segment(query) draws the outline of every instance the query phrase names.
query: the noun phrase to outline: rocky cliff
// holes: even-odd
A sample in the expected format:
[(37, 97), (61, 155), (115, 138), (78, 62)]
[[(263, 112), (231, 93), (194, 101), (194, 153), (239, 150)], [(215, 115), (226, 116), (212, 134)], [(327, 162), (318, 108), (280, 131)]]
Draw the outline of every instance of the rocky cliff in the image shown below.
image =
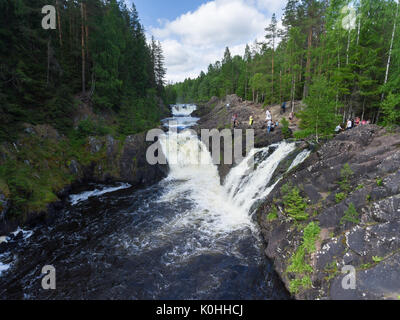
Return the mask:
[(25, 131), (15, 143), (3, 143), (0, 147), (0, 235), (10, 232), (19, 225), (28, 224), (34, 224), (46, 218), (49, 213), (56, 213), (60, 200), (65, 198), (74, 186), (90, 182), (108, 183), (119, 182), (126, 182), (135, 187), (145, 186), (158, 182), (168, 174), (168, 165), (149, 165), (146, 159), (146, 150), (152, 143), (146, 141), (146, 133), (129, 136), (122, 140), (118, 140), (110, 135), (99, 137), (92, 136), (85, 139), (77, 145), (70, 141), (50, 126), (35, 126), (27, 125)]
[[(400, 299), (400, 132), (391, 133), (379, 127), (370, 125), (343, 132), (321, 146), (307, 160), (285, 176), (277, 185), (264, 204), (258, 209), (257, 216), (262, 233), (267, 245), (266, 255), (274, 261), (276, 270), (292, 294), (298, 299)], [(355, 276), (355, 288), (349, 289), (342, 285), (343, 280), (352, 287), (353, 271)], [(350, 274), (344, 274), (344, 266), (350, 266)]]

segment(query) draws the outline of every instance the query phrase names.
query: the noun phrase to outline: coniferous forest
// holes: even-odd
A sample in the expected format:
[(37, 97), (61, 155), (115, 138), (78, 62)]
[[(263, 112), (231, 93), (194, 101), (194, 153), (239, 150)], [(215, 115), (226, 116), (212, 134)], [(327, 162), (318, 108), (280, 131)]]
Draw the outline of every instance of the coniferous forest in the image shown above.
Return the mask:
[[(135, 7), (129, 10), (123, 2), (114, 0), (105, 1), (91, 0), (74, 1), (70, 0), (0, 0), (0, 140), (12, 141), (21, 130), (21, 123), (42, 124), (50, 124), (63, 133), (71, 132), (73, 126), (71, 114), (81, 102), (90, 102), (95, 112), (113, 114), (118, 120), (118, 124), (114, 130), (119, 134), (129, 134), (145, 130), (158, 124), (160, 118), (159, 103), (164, 94), (164, 77), (166, 73), (161, 45), (154, 40), (148, 44)], [(45, 30), (40, 26), (44, 15), (41, 11), (42, 7), (51, 4), (57, 9), (56, 29)]]
[(187, 79), (183, 82), (168, 87), (168, 95), (183, 102), (196, 101), (207, 101), (213, 96), (223, 97), (228, 94), (236, 94), (244, 99), (268, 105), (290, 101), (301, 100), (308, 106), (299, 116), (302, 120), (303, 137), (314, 132), (315, 121), (319, 121), (323, 131), (330, 134), (337, 124), (350, 118), (356, 117), (386, 126), (392, 126), (400, 122), (400, 99), (399, 74), (400, 52), (399, 5), (395, 0), (288, 0), (283, 13), (281, 28), (274, 14), (270, 24), (265, 29), (265, 39), (246, 46), (244, 56), (232, 56), (227, 47), (223, 59), (209, 65), (207, 72), (202, 72), (197, 79)]

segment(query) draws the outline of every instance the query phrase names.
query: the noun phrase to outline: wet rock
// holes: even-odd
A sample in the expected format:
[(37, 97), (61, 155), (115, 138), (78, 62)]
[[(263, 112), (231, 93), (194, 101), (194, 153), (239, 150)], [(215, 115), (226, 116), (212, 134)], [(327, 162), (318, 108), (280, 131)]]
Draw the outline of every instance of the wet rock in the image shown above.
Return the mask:
[(92, 153), (97, 153), (101, 150), (103, 146), (103, 142), (99, 139), (95, 137), (89, 137), (89, 141), (90, 151)]
[[(274, 260), (277, 271), (287, 287), (295, 275), (286, 273), (291, 258), (302, 240), (302, 231), (288, 223), (279, 213), (277, 221), (269, 222), (265, 219), (274, 201), (283, 207), (282, 196), (280, 192), (281, 186), (288, 183), (297, 186), (303, 186), (302, 191), (315, 207), (309, 209), (318, 213), (302, 224), (306, 225), (312, 221), (318, 221), (320, 227), (324, 232), (324, 237), (317, 241), (315, 253), (306, 257), (306, 261), (313, 267), (311, 278), (314, 286), (310, 289), (302, 289), (294, 296), (299, 299), (389, 299), (398, 297), (399, 280), (400, 220), (400, 172), (399, 168), (400, 152), (400, 133), (390, 134), (383, 129), (373, 125), (359, 127), (342, 133), (319, 147), (306, 161), (278, 184), (258, 211), (258, 218), (262, 233), (268, 245), (266, 254)], [(357, 290), (343, 290), (341, 283), (342, 279), (341, 268), (346, 265), (353, 265), (357, 270)], [(348, 178), (349, 190), (345, 192), (339, 182), (343, 179), (341, 169), (348, 163), (353, 173)], [(355, 207), (357, 213), (353, 222), (342, 220), (351, 205)], [(342, 192), (346, 198), (337, 204), (335, 195)]]
[(75, 160), (71, 160), (69, 166), (68, 166), (70, 173), (76, 176), (78, 175), (80, 171), (80, 167), (79, 163)]
[[(159, 181), (167, 175), (168, 171), (168, 164), (162, 164), (150, 165), (146, 157), (148, 147), (152, 146), (152, 142), (146, 142), (146, 134), (143, 133), (127, 137), (125, 142), (119, 162), (119, 169), (121, 178), (134, 186), (144, 186), (152, 184)], [(160, 147), (158, 152), (162, 152)]]
[(330, 297), (335, 300), (370, 300), (383, 299), (398, 300), (399, 290), (400, 268), (400, 254), (396, 254), (372, 268), (367, 270), (359, 271), (356, 274), (356, 287), (354, 290), (350, 289), (346, 290), (342, 288), (342, 282), (344, 275), (336, 278), (332, 283), (330, 290)]

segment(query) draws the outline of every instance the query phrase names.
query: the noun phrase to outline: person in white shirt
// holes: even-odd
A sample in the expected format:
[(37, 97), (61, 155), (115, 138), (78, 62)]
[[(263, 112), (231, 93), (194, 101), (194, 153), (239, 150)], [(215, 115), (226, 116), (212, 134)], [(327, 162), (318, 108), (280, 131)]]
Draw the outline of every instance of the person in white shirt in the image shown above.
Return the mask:
[(338, 133), (343, 130), (342, 129), (342, 128), (340, 124), (335, 128), (335, 132)]
[(347, 125), (346, 130), (350, 130), (352, 127), (352, 122), (350, 118), (347, 123)]
[(269, 110), (267, 110), (266, 113), (266, 119), (267, 121), (272, 120), (272, 116)]

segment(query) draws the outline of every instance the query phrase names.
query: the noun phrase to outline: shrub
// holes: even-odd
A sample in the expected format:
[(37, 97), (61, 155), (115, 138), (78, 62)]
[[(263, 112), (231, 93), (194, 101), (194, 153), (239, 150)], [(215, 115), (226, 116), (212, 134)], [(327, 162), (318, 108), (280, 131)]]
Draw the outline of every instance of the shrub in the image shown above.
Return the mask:
[(349, 206), (349, 207), (345, 212), (345, 214), (340, 221), (340, 222), (342, 225), (346, 223), (344, 222), (351, 222), (357, 224), (360, 222), (359, 219), (359, 215), (357, 212), (353, 203), (352, 202)]
[(287, 119), (285, 118), (283, 118), (281, 122), (282, 126), (282, 132), (285, 139), (287, 139), (291, 137), (291, 132), (289, 128), (289, 123)]
[(348, 193), (351, 191), (351, 187), (350, 180), (352, 176), (354, 173), (351, 169), (348, 163), (347, 162), (341, 170), (341, 179), (339, 182), (339, 184), (343, 192)]
[(278, 214), (276, 206), (275, 205), (272, 207), (272, 211), (267, 215), (267, 220), (271, 222), (272, 221), (276, 220), (278, 218)]
[(305, 211), (307, 207), (307, 203), (305, 199), (300, 195), (300, 190), (296, 187), (291, 187), (287, 184), (282, 187), (281, 191), (283, 194), (283, 196), (285, 211), (289, 216), (297, 221), (302, 221), (307, 220), (309, 216), (306, 211)]
[(346, 194), (342, 192), (341, 192), (337, 194), (336, 193), (335, 200), (336, 198), (336, 203), (340, 203), (341, 202), (346, 198)]

